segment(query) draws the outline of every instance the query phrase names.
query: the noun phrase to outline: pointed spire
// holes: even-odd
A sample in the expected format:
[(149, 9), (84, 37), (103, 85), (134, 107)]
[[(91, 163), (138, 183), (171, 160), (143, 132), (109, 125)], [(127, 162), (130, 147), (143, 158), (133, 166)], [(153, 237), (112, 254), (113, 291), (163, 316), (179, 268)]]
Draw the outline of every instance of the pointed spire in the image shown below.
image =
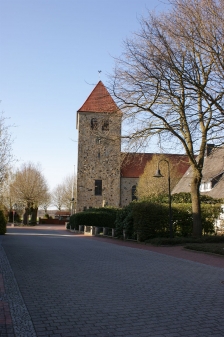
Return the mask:
[(103, 81), (99, 81), (85, 102), (82, 106), (78, 111), (79, 112), (87, 112), (104, 113), (102, 112), (109, 113), (115, 113), (119, 111), (118, 107), (102, 82)]

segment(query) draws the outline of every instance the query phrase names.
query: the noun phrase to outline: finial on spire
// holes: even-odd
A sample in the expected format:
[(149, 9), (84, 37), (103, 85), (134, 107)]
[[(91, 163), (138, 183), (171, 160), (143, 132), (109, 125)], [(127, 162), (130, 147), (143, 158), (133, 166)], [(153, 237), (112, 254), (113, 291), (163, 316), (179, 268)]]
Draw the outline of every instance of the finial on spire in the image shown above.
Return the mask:
[(101, 79), (100, 75), (102, 71), (100, 70), (98, 70), (99, 76), (99, 81)]

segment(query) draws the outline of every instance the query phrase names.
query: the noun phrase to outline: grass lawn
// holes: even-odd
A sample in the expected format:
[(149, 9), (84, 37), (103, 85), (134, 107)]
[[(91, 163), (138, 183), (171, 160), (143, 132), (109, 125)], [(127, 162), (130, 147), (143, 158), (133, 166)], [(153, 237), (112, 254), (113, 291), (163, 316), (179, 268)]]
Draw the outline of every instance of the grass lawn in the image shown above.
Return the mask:
[(184, 248), (190, 249), (193, 250), (200, 251), (217, 254), (222, 255), (224, 255), (224, 242), (222, 243), (190, 243), (185, 245)]

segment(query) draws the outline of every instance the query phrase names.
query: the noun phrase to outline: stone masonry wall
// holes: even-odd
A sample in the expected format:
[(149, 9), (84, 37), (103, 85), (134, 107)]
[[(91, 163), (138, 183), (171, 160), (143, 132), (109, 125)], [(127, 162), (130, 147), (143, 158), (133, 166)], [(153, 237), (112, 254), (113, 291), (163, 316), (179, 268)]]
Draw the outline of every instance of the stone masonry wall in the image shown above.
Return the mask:
[(138, 183), (139, 179), (140, 178), (121, 178), (121, 207), (127, 206), (132, 200), (132, 187)]
[[(103, 113), (88, 113), (78, 112), (78, 119), (79, 139), (78, 144), (78, 162), (77, 185), (77, 212), (83, 211), (85, 208), (96, 207), (100, 207), (104, 204), (116, 207), (119, 207), (120, 203), (120, 160), (121, 142), (120, 138), (121, 132), (121, 118), (119, 115)], [(95, 180), (102, 180), (102, 195), (95, 195)], [(94, 118), (94, 130), (90, 127)], [(104, 124), (107, 128), (102, 129)]]

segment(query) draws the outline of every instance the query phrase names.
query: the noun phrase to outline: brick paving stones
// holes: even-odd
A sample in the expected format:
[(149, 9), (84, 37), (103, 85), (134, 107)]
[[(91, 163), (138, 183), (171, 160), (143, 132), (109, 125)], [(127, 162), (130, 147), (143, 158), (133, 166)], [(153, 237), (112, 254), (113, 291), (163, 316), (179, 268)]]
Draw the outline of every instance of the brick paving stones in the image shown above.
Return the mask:
[[(109, 336), (144, 337), (195, 337), (224, 336), (224, 324), (222, 316), (224, 305), (224, 269), (147, 250), (130, 247), (79, 236), (71, 235), (64, 231), (48, 229), (23, 229), (11, 228), (6, 236), (2, 237), (2, 256), (9, 262), (6, 269), (0, 271), (3, 275), (4, 283), (0, 283), (0, 290), (6, 295), (10, 290), (6, 282), (11, 282), (14, 292), (5, 297), (9, 305), (14, 331), (1, 330), (0, 337), (21, 336), (67, 337), (71, 336), (104, 337)], [(23, 311), (24, 323), (22, 332), (18, 330), (19, 323), (14, 318), (17, 297)], [(8, 279), (4, 276), (8, 272)]]
[(26, 306), (24, 302), (14, 275), (7, 258), (5, 254), (4, 250), (1, 245), (2, 238), (1, 236), (0, 245), (0, 337), (34, 337), (36, 336), (31, 319), (27, 310)]

